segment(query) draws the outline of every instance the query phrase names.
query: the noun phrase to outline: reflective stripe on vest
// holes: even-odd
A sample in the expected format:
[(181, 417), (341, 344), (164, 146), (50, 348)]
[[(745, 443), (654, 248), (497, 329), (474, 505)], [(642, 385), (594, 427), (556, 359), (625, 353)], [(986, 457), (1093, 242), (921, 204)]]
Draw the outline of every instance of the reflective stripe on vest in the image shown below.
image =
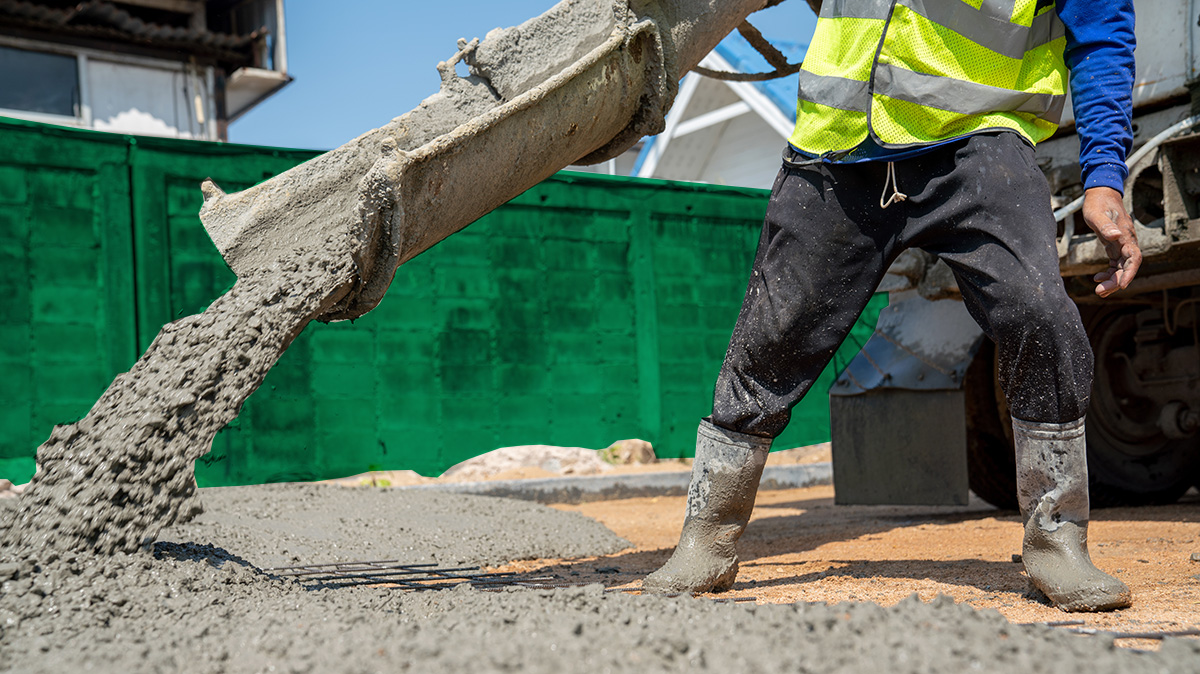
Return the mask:
[(791, 142), (801, 150), (815, 154), (853, 150), (870, 135), (884, 147), (913, 147), (992, 129), (1012, 129), (1036, 144), (1055, 131), (1066, 100), (1065, 29), (1056, 14), (1053, 0), (824, 0), (813, 39), (801, 71), (797, 123)]

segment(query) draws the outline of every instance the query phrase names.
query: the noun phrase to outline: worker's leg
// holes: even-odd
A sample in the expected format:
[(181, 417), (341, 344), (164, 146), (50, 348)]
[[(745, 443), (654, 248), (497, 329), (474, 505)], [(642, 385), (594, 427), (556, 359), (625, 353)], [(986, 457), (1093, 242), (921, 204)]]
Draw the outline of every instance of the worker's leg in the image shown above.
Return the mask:
[(877, 196), (884, 180), (884, 165), (872, 163), (853, 165), (819, 165), (797, 169), (785, 166), (775, 184), (744, 300), (715, 387), (711, 423), (731, 431), (771, 439), (779, 435), (788, 424), (792, 407), (805, 395), (835, 353), (871, 297), (897, 250), (896, 240), (903, 223), (901, 210), (881, 210)]
[(722, 591), (732, 586), (738, 570), (738, 562), (735, 545), (743, 532), (752, 511), (760, 477), (771, 445), (771, 439), (728, 431), (714, 425), (707, 419), (701, 422), (697, 432), (696, 452), (688, 493), (685, 523), (676, 549), (666, 565), (644, 579), (643, 590), (654, 592), (691, 592)]
[[(691, 592), (728, 589), (738, 570), (734, 546), (750, 517), (758, 484), (772, 439), (786, 427), (792, 406), (807, 392), (864, 308), (886, 268), (894, 239), (877, 203), (870, 203), (884, 182), (881, 166), (784, 168), (776, 181), (746, 294), (716, 387), (712, 417), (700, 423), (685, 522), (678, 546), (668, 563), (645, 580), (644, 589), (661, 592)], [(901, 220), (893, 217), (890, 228), (898, 230)]]
[[(1018, 498), (1026, 528), (1023, 559), (1032, 582), (1063, 610), (1105, 610), (1129, 605), (1131, 593), (1122, 582), (1098, 570), (1087, 555), (1086, 536), (1089, 509), (1084, 423), (1092, 381), (1093, 355), (1077, 309), (1067, 295), (1058, 270), (1048, 186), (1033, 160), (1033, 150), (1013, 133), (974, 137), (956, 151), (954, 169), (929, 181), (908, 201), (910, 222), (904, 233), (907, 242), (939, 255), (954, 270), (968, 310), (998, 346), (999, 376), (1012, 415), (1017, 464)], [(931, 176), (940, 173), (935, 167), (926, 167)]]
[[(1048, 185), (1033, 161), (1033, 150), (1014, 133), (976, 136), (958, 147), (951, 172), (942, 171), (932, 156), (905, 168), (935, 175), (907, 202), (909, 221), (904, 233), (904, 243), (936, 254), (953, 268), (969, 312), (998, 346), (1000, 384), (1006, 393), (1011, 414), (1026, 421), (1063, 423), (1076, 421), (1085, 415), (1091, 390), (1093, 355), (1075, 304), (1068, 298), (1060, 275), (1054, 237), (1056, 229), (1050, 206)], [(905, 178), (898, 164), (901, 182)]]

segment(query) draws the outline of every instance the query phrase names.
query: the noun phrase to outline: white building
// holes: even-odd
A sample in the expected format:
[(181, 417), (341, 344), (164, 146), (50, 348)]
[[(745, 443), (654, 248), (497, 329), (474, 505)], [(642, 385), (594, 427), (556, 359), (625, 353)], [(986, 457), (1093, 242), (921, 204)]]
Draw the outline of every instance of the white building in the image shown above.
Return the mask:
[(291, 81), (287, 71), (283, 0), (0, 0), (0, 116), (106, 131), (205, 140), (226, 140), (228, 124)]
[[(572, 167), (573, 170), (756, 188), (770, 188), (780, 165), (779, 158), (794, 128), (799, 75), (763, 82), (728, 82), (690, 73), (681, 82), (678, 96), (666, 119), (666, 128), (662, 134), (648, 138), (623, 155), (607, 163), (591, 167)], [(706, 68), (728, 72), (760, 72), (772, 70), (763, 57), (735, 32), (721, 42), (700, 64)], [(793, 64), (802, 59), (808, 45), (779, 42), (776, 46)]]

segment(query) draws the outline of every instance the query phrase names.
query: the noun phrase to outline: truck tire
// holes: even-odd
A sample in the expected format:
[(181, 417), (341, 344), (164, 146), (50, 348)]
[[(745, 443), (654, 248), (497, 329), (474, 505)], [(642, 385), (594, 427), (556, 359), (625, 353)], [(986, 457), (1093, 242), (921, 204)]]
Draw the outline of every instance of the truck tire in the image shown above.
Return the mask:
[(964, 384), (964, 397), (967, 439), (968, 481), (970, 489), (980, 498), (1001, 509), (1016, 510), (1018, 506), (1016, 498), (1015, 463), (1011, 426), (1004, 397), (998, 388), (995, 370), (995, 348), (990, 339), (984, 339), (966, 372)]
[[(1139, 425), (1112, 423), (1121, 407), (1140, 406), (1140, 418), (1150, 420), (1162, 411), (1138, 396), (1114, 374), (1120, 365), (1122, 348), (1127, 352), (1137, 327), (1131, 320), (1132, 308), (1085, 309), (1083, 317), (1097, 357), (1095, 382), (1088, 417), (1087, 432), (1090, 497), (1092, 507), (1107, 507), (1174, 503), (1194, 483), (1200, 482), (1200, 437), (1173, 439), (1153, 430), (1148, 421)], [(963, 383), (967, 423), (968, 475), (970, 489), (979, 497), (1001, 509), (1016, 509), (1015, 463), (1011, 427), (1005, 399), (997, 381), (995, 348), (989, 339), (984, 341), (968, 369)]]
[(1159, 427), (1159, 417), (1172, 403), (1154, 399), (1128, 372), (1132, 358), (1139, 347), (1137, 314), (1142, 308), (1118, 305), (1114, 307), (1088, 308), (1081, 312), (1096, 355), (1096, 371), (1087, 424), (1088, 457), (1091, 503), (1097, 507), (1174, 503), (1189, 488), (1200, 472), (1200, 436), (1169, 438)]

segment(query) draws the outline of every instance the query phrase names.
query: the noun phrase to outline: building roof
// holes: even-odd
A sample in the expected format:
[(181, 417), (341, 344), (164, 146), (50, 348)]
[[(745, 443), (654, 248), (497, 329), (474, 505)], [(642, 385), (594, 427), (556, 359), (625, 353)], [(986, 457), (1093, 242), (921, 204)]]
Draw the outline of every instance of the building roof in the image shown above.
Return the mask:
[(240, 64), (252, 60), (251, 53), (255, 43), (263, 37), (260, 31), (239, 35), (211, 31), (206, 28), (183, 25), (169, 25), (140, 17), (126, 6), (119, 6), (103, 0), (91, 0), (63, 6), (59, 3), (24, 0), (0, 0), (0, 27), (6, 26), (61, 35), (105, 39), (140, 46), (209, 55), (222, 60)]

